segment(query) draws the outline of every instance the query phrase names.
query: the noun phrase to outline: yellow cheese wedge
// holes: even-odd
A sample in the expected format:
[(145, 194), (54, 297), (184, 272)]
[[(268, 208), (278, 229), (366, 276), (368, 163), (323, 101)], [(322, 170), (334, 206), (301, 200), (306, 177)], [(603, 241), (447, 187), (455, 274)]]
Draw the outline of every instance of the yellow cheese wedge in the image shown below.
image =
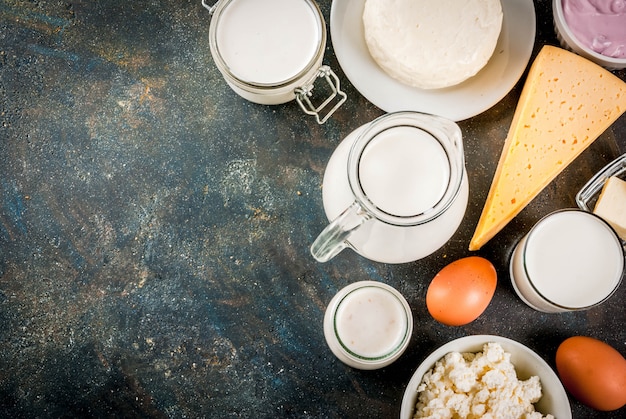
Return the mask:
[(616, 177), (610, 177), (606, 180), (593, 212), (607, 221), (615, 230), (622, 240), (626, 240), (626, 181), (620, 179)]
[(532, 64), (514, 115), (484, 208), (469, 246), (469, 250), (478, 250), (493, 237), (626, 110), (626, 83), (608, 71), (586, 59), (563, 49), (551, 46), (544, 46)]

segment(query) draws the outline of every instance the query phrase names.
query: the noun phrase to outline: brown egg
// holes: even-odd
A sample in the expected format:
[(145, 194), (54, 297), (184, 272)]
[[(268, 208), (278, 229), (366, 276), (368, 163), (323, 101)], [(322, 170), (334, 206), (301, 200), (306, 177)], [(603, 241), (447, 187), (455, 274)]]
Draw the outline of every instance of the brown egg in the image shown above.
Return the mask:
[(455, 261), (445, 267), (434, 277), (429, 286), (426, 297), (426, 302), (429, 313), (438, 321), (444, 324), (452, 326), (460, 326), (471, 322), (480, 316), (488, 306), (495, 292), (497, 281), (497, 273), (491, 262), (481, 257), (473, 256)]
[(593, 338), (581, 336), (574, 336), (561, 343), (556, 353), (556, 365), (559, 376), (565, 387), (576, 399), (594, 409), (604, 411), (617, 410), (626, 404), (626, 360), (616, 349), (605, 343)]

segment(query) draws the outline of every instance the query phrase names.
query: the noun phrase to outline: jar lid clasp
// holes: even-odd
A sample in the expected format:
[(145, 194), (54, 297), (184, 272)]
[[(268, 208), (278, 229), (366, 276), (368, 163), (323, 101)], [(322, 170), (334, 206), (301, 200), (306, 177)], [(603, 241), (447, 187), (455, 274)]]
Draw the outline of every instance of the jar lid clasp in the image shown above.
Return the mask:
[[(323, 124), (345, 101), (347, 97), (346, 93), (340, 90), (340, 83), (339, 79), (329, 66), (322, 65), (311, 79), (304, 85), (295, 89), (296, 100), (305, 113), (315, 116), (318, 124)], [(315, 106), (310, 100), (315, 81), (319, 78), (324, 78), (330, 87), (330, 94), (319, 106)], [(322, 118), (319, 113), (334, 100), (339, 97), (333, 107)]]

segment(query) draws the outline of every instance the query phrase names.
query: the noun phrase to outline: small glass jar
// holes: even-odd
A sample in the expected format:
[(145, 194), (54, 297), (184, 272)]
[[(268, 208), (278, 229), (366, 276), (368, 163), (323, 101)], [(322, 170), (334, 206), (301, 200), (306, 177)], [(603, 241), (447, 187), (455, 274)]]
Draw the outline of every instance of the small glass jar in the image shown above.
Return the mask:
[(364, 370), (379, 369), (392, 363), (400, 357), (410, 342), (413, 328), (413, 320), (410, 308), (406, 300), (399, 292), (389, 285), (374, 281), (361, 281), (347, 286), (334, 296), (327, 308), (324, 319), (324, 335), (331, 350), (338, 359), (351, 367)]
[(571, 208), (558, 210), (546, 216), (534, 225), (528, 234), (521, 239), (513, 251), (510, 262), (510, 275), (513, 288), (522, 301), (535, 310), (550, 313), (557, 313), (590, 309), (602, 303), (612, 296), (621, 283), (624, 270), (624, 251), (617, 234), (606, 221), (593, 213)]
[[(211, 7), (202, 0), (202, 4), (212, 15), (209, 31), (209, 38), (211, 53), (217, 67), (228, 84), (240, 96), (254, 103), (270, 105), (286, 103), (295, 99), (305, 113), (315, 116), (318, 123), (323, 124), (346, 99), (345, 93), (341, 91), (339, 79), (329, 67), (322, 64), (326, 43), (326, 30), (324, 18), (317, 4), (312, 0), (220, 0)], [(316, 106), (311, 101), (314, 84), (320, 78), (328, 83), (329, 96)]]

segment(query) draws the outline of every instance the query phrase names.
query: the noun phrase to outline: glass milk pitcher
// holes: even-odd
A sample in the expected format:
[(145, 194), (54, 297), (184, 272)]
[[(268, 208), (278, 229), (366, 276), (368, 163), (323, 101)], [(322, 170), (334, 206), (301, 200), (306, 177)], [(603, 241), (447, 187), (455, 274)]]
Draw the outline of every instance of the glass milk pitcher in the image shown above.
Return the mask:
[(398, 112), (385, 115), (357, 129), (342, 141), (329, 160), (323, 179), (323, 201), (326, 214), (331, 222), (311, 245), (311, 253), (317, 261), (326, 262), (348, 247), (370, 260), (387, 263), (404, 263), (424, 258), (442, 247), (453, 235), (462, 221), (467, 206), (469, 189), (465, 168), (461, 131), (456, 123), (441, 117), (414, 112)]

